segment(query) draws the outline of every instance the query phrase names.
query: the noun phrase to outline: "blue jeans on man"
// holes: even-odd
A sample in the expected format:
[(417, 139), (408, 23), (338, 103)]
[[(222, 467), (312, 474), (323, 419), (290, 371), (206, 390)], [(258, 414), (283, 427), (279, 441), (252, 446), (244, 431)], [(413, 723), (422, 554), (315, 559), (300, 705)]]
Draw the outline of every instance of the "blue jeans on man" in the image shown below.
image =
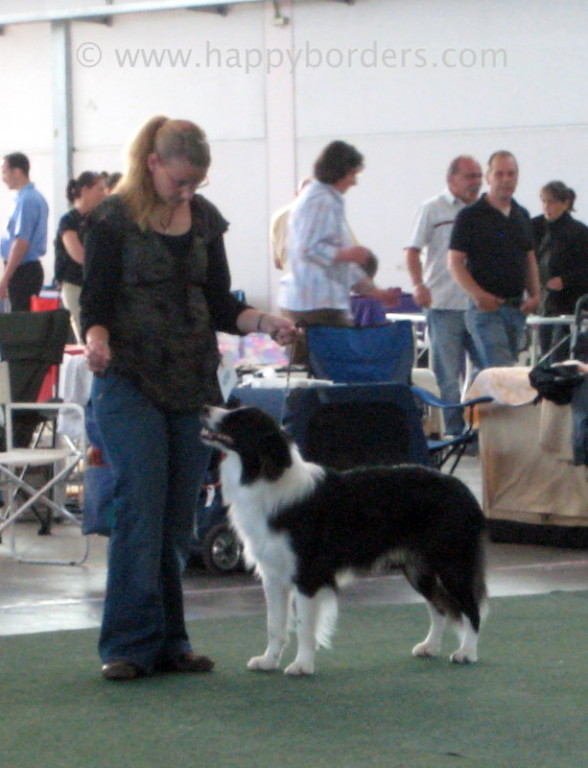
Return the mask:
[(466, 311), (466, 325), (473, 338), (481, 360), (482, 368), (497, 367), (509, 367), (517, 364), (525, 335), (526, 317), (517, 306), (506, 304), (501, 305), (498, 310), (487, 312), (480, 311), (473, 304)]
[(159, 662), (191, 650), (185, 626), (181, 577), (188, 558), (196, 508), (202, 482), (210, 461), (210, 449), (200, 441), (200, 419), (196, 413), (183, 414), (163, 410), (146, 397), (127, 379), (109, 370), (104, 377), (94, 377), (92, 400), (96, 420), (115, 479), (114, 527), (111, 535), (108, 555), (109, 563), (105, 604), (98, 649), (104, 663), (126, 659), (147, 673), (151, 673)]
[[(437, 380), (442, 400), (448, 403), (457, 403), (461, 402), (462, 384), (466, 374), (466, 354), (470, 357), (473, 370), (481, 368), (474, 341), (466, 327), (465, 311), (442, 309), (426, 309), (427, 323), (430, 342), (431, 366)], [(445, 433), (456, 436), (462, 434), (465, 428), (462, 408), (444, 410)]]

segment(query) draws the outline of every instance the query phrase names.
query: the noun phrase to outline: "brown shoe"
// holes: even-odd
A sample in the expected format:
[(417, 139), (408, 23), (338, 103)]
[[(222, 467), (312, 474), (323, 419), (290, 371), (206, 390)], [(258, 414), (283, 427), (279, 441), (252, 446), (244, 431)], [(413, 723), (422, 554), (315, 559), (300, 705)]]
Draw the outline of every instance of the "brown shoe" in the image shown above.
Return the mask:
[(188, 651), (177, 655), (172, 658), (159, 662), (156, 668), (160, 671), (167, 672), (190, 673), (204, 673), (212, 671), (215, 662), (206, 656), (200, 655), (196, 655), (193, 651)]
[(131, 662), (122, 660), (105, 663), (102, 667), (102, 676), (108, 680), (118, 680), (123, 681), (135, 679), (144, 675), (143, 671), (136, 665)]

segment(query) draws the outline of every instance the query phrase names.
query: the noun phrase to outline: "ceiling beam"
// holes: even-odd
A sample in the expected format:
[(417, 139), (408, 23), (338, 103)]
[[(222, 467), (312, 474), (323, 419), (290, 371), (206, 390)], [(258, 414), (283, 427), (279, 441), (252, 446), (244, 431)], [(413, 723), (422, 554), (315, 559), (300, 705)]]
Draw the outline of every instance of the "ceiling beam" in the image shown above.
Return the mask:
[(201, 7), (191, 7), (186, 10), (196, 11), (213, 12), (225, 17), (228, 15), (229, 9), (229, 4), (218, 4), (216, 5), (212, 5)]
[(245, 3), (259, 2), (263, 0), (230, 0), (230, 3), (223, 4), (215, 3), (210, 0), (141, 0), (141, 2), (129, 3), (95, 5), (66, 9), (41, 10), (35, 12), (0, 14), (0, 28), (10, 25), (45, 22), (68, 21), (91, 21), (104, 23), (106, 19), (121, 15), (136, 14), (176, 10), (208, 10), (225, 15), (226, 6)]

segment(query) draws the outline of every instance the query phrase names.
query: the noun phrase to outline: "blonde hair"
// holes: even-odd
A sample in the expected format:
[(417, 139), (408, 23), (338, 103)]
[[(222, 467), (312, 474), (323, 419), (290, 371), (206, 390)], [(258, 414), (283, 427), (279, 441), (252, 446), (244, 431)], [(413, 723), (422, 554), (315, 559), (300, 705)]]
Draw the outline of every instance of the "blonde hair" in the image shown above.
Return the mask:
[(150, 119), (141, 129), (128, 148), (127, 166), (124, 174), (117, 186), (117, 192), (120, 196), (134, 222), (143, 230), (149, 227), (155, 208), (160, 202), (153, 184), (152, 174), (148, 167), (148, 158), (154, 151), (164, 163), (176, 158), (188, 161), (205, 174), (210, 165), (210, 151), (205, 132), (197, 125), (187, 120), (173, 120), (163, 116), (157, 116)]

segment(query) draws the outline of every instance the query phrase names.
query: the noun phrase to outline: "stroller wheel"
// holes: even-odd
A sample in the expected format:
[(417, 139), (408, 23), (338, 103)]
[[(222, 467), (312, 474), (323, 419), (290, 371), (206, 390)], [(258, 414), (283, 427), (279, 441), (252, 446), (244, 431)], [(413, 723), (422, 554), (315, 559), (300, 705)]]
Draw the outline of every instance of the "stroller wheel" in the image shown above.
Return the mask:
[(213, 574), (228, 574), (238, 569), (241, 563), (242, 546), (233, 530), (224, 522), (213, 527), (204, 538), (202, 549), (202, 556), (206, 569)]

